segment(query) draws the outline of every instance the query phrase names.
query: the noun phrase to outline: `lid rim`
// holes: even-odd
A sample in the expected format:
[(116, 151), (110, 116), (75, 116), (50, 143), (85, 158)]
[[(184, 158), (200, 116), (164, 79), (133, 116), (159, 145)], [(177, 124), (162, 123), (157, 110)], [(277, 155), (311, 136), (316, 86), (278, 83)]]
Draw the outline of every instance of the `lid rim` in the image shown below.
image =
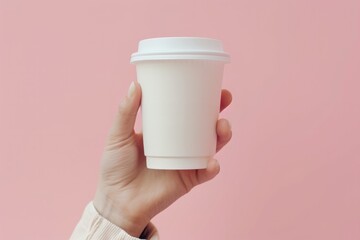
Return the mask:
[(169, 55), (145, 55), (132, 56), (130, 62), (133, 63), (141, 61), (147, 61), (168, 60), (201, 60), (218, 61), (226, 63), (230, 62), (230, 57), (226, 55), (219, 56), (215, 55), (201, 55), (181, 54), (173, 54)]

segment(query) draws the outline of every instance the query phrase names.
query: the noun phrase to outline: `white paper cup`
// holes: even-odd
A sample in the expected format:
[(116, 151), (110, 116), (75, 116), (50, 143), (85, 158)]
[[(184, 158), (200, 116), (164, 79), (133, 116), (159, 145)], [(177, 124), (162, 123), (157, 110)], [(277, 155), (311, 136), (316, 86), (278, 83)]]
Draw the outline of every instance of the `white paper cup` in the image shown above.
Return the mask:
[(199, 169), (206, 168), (208, 162), (216, 152), (216, 123), (219, 115), (222, 79), (224, 63), (229, 62), (229, 55), (224, 52), (220, 41), (206, 38), (173, 37), (169, 38), (158, 38), (142, 40), (139, 44), (138, 52), (132, 55), (131, 62), (136, 64), (137, 78), (142, 90), (142, 106), (144, 149), (147, 160), (147, 167), (154, 169)]

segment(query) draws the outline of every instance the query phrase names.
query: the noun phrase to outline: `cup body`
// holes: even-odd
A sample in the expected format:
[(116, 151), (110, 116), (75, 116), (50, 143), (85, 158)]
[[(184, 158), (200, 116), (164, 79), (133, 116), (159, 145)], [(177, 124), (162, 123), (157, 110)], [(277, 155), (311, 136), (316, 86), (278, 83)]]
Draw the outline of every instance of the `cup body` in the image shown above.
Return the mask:
[(144, 150), (147, 161), (147, 167), (155, 169), (199, 169), (206, 168), (209, 160), (216, 153), (216, 123), (219, 115), (222, 77), (225, 62), (211, 59), (178, 58), (169, 59), (147, 59), (136, 62), (137, 78), (142, 90), (142, 101), (141, 105), (143, 132)]

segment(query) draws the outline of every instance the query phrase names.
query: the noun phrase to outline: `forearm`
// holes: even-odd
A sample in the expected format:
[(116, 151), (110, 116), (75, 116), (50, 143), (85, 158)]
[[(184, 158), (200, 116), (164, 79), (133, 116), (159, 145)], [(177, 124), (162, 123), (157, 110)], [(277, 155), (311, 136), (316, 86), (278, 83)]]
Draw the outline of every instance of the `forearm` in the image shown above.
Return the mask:
[[(91, 201), (86, 207), (82, 216), (79, 222), (73, 232), (69, 240), (92, 240), (90, 239), (99, 240), (139, 240), (139, 238), (133, 237), (128, 234), (128, 233), (99, 214)], [(156, 228), (150, 223), (145, 229), (140, 237), (143, 239), (156, 239), (152, 237), (154, 237), (157, 233)]]
[(126, 201), (125, 197), (116, 197), (123, 200), (123, 204), (121, 201), (114, 202), (113, 199), (99, 190), (98, 190), (95, 195), (93, 202), (94, 207), (100, 215), (109, 221), (125, 231), (130, 235), (134, 237), (139, 237), (146, 227), (150, 221), (150, 219), (144, 219), (144, 213), (140, 214), (135, 213), (139, 211), (136, 211), (130, 208), (132, 200), (128, 199)]

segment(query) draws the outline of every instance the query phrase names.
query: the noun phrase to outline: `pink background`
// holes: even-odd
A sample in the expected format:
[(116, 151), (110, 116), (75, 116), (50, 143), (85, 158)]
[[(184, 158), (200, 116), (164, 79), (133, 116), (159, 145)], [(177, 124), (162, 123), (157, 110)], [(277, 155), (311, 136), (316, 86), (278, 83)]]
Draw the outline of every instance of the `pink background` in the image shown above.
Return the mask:
[(131, 81), (135, 79), (135, 67), (129, 64), (130, 54), (136, 50), (138, 41), (143, 38), (165, 36), (202, 36), (222, 39), (225, 49), (232, 55), (232, 63), (226, 66), (223, 86), (233, 91), (234, 99), (232, 106), (221, 115), (230, 119), (233, 127), (233, 140), (217, 157), (221, 162), (222, 171), (215, 180), (197, 188), (154, 219), (163, 239), (220, 239), (265, 240), (360, 239), (360, 82), (360, 1), (317, 0), (313, 1), (261, 0), (199, 0), (169, 1), (165, 0), (143, 1), (94, 1), (0, 0), (0, 239), (68, 239), (84, 208), (94, 194), (99, 162), (105, 138), (114, 116), (118, 102), (124, 96)]

